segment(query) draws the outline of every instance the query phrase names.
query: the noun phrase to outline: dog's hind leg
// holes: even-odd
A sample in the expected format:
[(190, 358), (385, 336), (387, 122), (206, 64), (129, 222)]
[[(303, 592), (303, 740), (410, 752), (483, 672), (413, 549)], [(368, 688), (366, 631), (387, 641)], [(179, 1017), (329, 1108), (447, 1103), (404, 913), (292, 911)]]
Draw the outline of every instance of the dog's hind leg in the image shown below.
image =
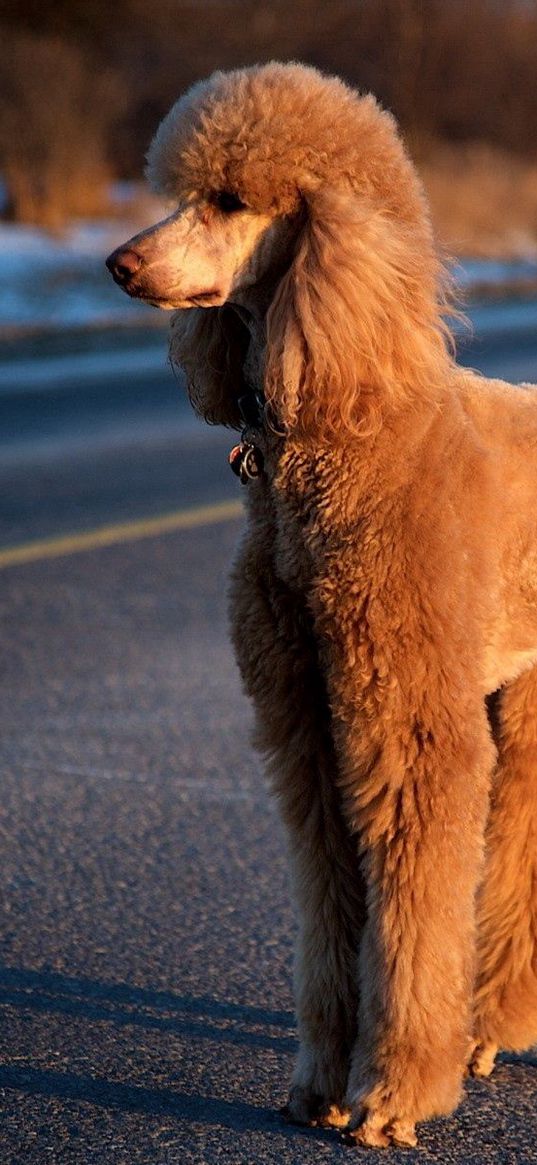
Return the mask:
[(232, 578), (231, 607), (234, 643), (246, 690), (254, 700), (257, 724), (256, 743), (267, 758), (272, 785), (278, 799), (289, 838), (293, 887), (299, 914), (299, 935), (295, 963), (295, 987), (299, 1040), (299, 1051), (285, 1115), (292, 1121), (305, 1124), (345, 1125), (348, 1116), (344, 1103), (351, 1051), (356, 1035), (357, 995), (356, 955), (364, 913), (363, 886), (356, 854), (341, 813), (327, 701), (307, 612), (290, 591), (274, 575), (269, 559), (260, 560), (253, 545), (245, 548)]
[(476, 1075), (488, 1075), (492, 1069), (497, 1048), (521, 1050), (537, 1042), (537, 666), (506, 686), (499, 699), (497, 731), (499, 758), (492, 790), (490, 814), (486, 838), (486, 853), (484, 877), (478, 898), (478, 969), (475, 998), (475, 1048), (469, 1069)]

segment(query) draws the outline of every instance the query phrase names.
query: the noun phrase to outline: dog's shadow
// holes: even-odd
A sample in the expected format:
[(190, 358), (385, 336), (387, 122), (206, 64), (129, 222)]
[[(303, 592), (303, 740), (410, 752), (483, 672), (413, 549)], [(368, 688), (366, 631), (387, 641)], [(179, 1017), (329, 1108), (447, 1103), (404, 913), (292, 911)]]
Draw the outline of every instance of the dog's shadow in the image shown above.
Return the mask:
[[(0, 1004), (32, 1013), (59, 1015), (93, 1021), (106, 1021), (117, 1027), (131, 1027), (178, 1034), (188, 1039), (226, 1043), (252, 1051), (269, 1049), (276, 1053), (293, 1054), (297, 1047), (294, 1031), (294, 1018), (291, 1012), (215, 1000), (209, 997), (182, 996), (172, 992), (68, 976), (52, 971), (0, 967)], [(109, 1111), (157, 1116), (192, 1124), (223, 1127), (235, 1131), (265, 1133), (294, 1138), (298, 1132), (334, 1143), (334, 1133), (324, 1129), (300, 1130), (286, 1124), (275, 1108), (247, 1102), (239, 1098), (225, 1099), (182, 1091), (180, 1073), (170, 1073), (170, 1087), (152, 1087), (24, 1064), (4, 1062), (0, 1067), (0, 1088), (12, 1089), (30, 1096), (87, 1103)], [(498, 1064), (537, 1067), (536, 1049), (522, 1054), (501, 1053)]]
[(78, 977), (68, 977), (53, 971), (33, 971), (24, 969), (0, 967), (0, 1003), (44, 1013), (57, 1013), (93, 1020), (106, 1020), (118, 1026), (134, 1026), (179, 1034), (194, 1039), (215, 1039), (234, 1044), (292, 1053), (296, 1051), (297, 1043), (293, 1034), (294, 1020), (293, 1013), (220, 1001), (207, 997), (181, 996), (171, 992), (119, 983), (109, 983)]
[[(94, 1021), (106, 1021), (118, 1027), (130, 1026), (178, 1034), (192, 1040), (204, 1039), (254, 1049), (270, 1049), (276, 1052), (295, 1053), (297, 1044), (293, 1034), (294, 1020), (292, 1013), (265, 1008), (218, 1001), (207, 997), (181, 996), (171, 992), (68, 976), (55, 972), (1, 967), (0, 972), (0, 1004), (32, 1013), (57, 1014)], [(174, 1072), (169, 1087), (148, 1087), (70, 1072), (5, 1062), (0, 1067), (0, 1088), (13, 1089), (30, 1095), (89, 1103), (108, 1110), (163, 1116), (198, 1124), (222, 1126), (237, 1130), (277, 1133), (284, 1136), (296, 1136), (296, 1130), (286, 1125), (276, 1109), (254, 1105), (238, 1098), (227, 1100), (180, 1091), (180, 1077)], [(325, 1136), (324, 1131), (316, 1130), (317, 1135)]]

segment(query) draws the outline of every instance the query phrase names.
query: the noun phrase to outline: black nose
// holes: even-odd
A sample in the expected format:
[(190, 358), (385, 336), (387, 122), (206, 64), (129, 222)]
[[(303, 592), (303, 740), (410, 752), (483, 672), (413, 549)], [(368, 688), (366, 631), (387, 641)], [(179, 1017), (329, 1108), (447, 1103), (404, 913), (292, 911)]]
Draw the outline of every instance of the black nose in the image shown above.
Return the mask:
[(139, 269), (142, 264), (142, 257), (135, 251), (129, 248), (124, 248), (120, 247), (113, 252), (106, 260), (106, 265), (116, 282), (123, 285), (127, 284)]

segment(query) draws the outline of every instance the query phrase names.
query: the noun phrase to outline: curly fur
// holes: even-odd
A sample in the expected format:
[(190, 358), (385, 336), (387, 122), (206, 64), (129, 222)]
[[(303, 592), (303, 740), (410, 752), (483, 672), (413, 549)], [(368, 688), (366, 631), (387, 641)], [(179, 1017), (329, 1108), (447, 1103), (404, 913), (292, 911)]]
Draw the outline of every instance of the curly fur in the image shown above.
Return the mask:
[[(422, 191), (392, 119), (376, 102), (307, 67), (274, 64), (210, 77), (178, 102), (159, 129), (147, 159), (150, 179), (181, 206), (201, 208), (195, 254), (220, 248), (233, 227), (214, 211), (215, 191), (232, 191), (247, 206), (235, 237), (261, 223), (252, 257), (234, 264), (234, 289), (221, 306), (177, 311), (172, 328), (171, 357), (186, 368), (193, 405), (208, 421), (239, 427), (238, 398), (248, 384), (263, 389), (277, 423), (257, 435), (265, 453), (265, 474), (247, 487), (248, 526), (233, 572), (230, 596), (233, 636), (242, 677), (256, 708), (256, 732), (287, 827), (300, 921), (295, 980), (300, 1046), (288, 1110), (292, 1120), (342, 1125), (350, 1113), (352, 1137), (368, 1144), (414, 1143), (414, 1122), (451, 1111), (458, 1102), (467, 1059), (476, 1073), (490, 1071), (496, 1047), (524, 1048), (537, 1039), (537, 474), (537, 396), (534, 389), (486, 380), (455, 366), (442, 316), (444, 284)], [(493, 741), (485, 699), (498, 688)]]

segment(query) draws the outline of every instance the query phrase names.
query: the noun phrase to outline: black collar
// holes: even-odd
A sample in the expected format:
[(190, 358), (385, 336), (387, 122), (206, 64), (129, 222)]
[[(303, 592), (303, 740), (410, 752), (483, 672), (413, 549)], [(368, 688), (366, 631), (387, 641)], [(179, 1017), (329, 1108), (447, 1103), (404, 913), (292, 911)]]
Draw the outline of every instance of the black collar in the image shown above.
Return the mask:
[(249, 429), (260, 430), (263, 428), (265, 420), (265, 400), (263, 392), (249, 388), (244, 394), (239, 397), (237, 403), (240, 415), (244, 428)]

